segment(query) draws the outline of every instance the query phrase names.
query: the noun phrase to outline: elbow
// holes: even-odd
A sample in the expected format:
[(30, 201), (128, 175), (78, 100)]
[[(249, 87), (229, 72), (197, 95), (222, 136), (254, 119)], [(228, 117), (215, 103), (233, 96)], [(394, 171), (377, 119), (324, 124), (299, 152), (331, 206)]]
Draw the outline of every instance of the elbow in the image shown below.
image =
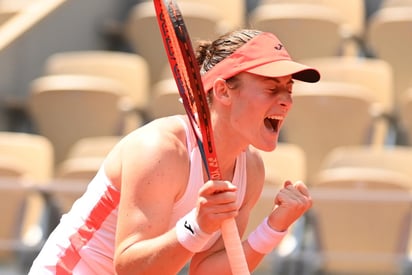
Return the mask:
[(125, 273), (125, 267), (124, 263), (121, 259), (121, 255), (115, 255), (113, 263), (114, 266), (115, 274), (120, 275), (124, 275), (128, 273)]
[(146, 271), (147, 265), (144, 264), (147, 262), (147, 259), (137, 258), (136, 255), (132, 255), (135, 257), (131, 257), (131, 253), (127, 253), (127, 251), (123, 251), (125, 252), (115, 254), (113, 262), (115, 273), (117, 275), (151, 274), (154, 274), (152, 273), (148, 273), (148, 269)]
[(132, 273), (130, 269), (133, 269), (129, 266), (131, 266), (128, 262), (126, 258), (127, 258), (127, 255), (124, 255), (124, 253), (118, 253), (120, 254), (115, 254), (113, 263), (115, 272), (116, 275), (121, 275), (136, 274), (137, 270), (133, 270), (133, 272)]

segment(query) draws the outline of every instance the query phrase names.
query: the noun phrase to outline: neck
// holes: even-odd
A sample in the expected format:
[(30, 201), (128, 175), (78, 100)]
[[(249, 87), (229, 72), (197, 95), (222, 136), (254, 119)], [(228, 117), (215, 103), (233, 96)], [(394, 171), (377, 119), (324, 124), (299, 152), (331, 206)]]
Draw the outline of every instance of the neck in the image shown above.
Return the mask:
[(247, 145), (243, 144), (238, 138), (236, 132), (231, 129), (230, 125), (221, 120), (215, 119), (212, 118), (213, 131), (217, 157), (218, 161), (219, 167), (221, 171), (223, 179), (232, 179), (234, 172), (237, 157), (246, 149)]

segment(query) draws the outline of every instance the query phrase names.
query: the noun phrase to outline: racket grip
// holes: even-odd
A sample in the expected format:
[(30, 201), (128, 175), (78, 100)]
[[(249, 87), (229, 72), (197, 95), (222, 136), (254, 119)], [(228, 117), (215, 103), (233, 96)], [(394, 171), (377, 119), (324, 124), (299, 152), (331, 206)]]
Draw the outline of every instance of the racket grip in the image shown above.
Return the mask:
[(232, 272), (232, 274), (237, 275), (250, 275), (246, 259), (244, 253), (241, 241), (239, 235), (235, 219), (227, 219), (222, 223), (222, 227), (221, 229), (222, 235), (230, 265)]

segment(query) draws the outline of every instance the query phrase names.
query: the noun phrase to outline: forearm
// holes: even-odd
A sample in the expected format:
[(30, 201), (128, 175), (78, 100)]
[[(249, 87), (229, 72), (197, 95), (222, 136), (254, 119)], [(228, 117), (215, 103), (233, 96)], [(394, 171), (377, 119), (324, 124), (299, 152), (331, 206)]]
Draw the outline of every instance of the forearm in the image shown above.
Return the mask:
[[(211, 275), (209, 274), (218, 275), (230, 275), (232, 274), (229, 262), (226, 254), (226, 250), (221, 250), (217, 252), (210, 255), (199, 262), (192, 260), (190, 268), (190, 275)], [(252, 272), (259, 264), (263, 259), (265, 255), (257, 252), (251, 248), (247, 240), (242, 242), (243, 251), (248, 264), (249, 271)]]
[[(266, 254), (270, 253), (277, 247), (287, 232), (278, 232), (270, 227), (266, 219), (264, 219), (260, 225), (248, 236), (247, 240), (242, 242), (242, 246), (250, 273), (254, 270), (262, 260)], [(198, 263), (191, 266), (191, 274), (207, 274), (211, 272), (210, 268), (212, 265), (214, 274), (232, 274), (230, 268), (228, 259), (226, 254), (226, 250), (223, 249), (210, 255), (203, 256), (203, 260), (193, 261), (191, 263)]]
[(116, 256), (115, 261), (115, 267), (118, 275), (141, 274), (175, 274), (179, 272), (190, 259), (193, 255), (193, 253), (184, 248), (177, 240), (175, 229), (173, 229), (162, 235), (154, 238), (133, 243)]

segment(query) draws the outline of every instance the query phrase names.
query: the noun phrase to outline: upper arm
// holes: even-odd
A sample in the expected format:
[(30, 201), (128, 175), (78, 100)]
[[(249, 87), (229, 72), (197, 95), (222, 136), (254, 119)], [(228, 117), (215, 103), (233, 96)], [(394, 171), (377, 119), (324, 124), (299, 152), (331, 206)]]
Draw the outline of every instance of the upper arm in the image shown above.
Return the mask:
[(134, 243), (143, 240), (152, 238), (166, 232), (169, 226), (174, 203), (184, 187), (188, 176), (188, 160), (185, 148), (177, 138), (172, 134), (149, 130), (150, 131), (144, 131), (135, 137), (122, 148), (121, 187), (121, 197), (119, 206), (116, 239), (117, 252), (121, 252)]

